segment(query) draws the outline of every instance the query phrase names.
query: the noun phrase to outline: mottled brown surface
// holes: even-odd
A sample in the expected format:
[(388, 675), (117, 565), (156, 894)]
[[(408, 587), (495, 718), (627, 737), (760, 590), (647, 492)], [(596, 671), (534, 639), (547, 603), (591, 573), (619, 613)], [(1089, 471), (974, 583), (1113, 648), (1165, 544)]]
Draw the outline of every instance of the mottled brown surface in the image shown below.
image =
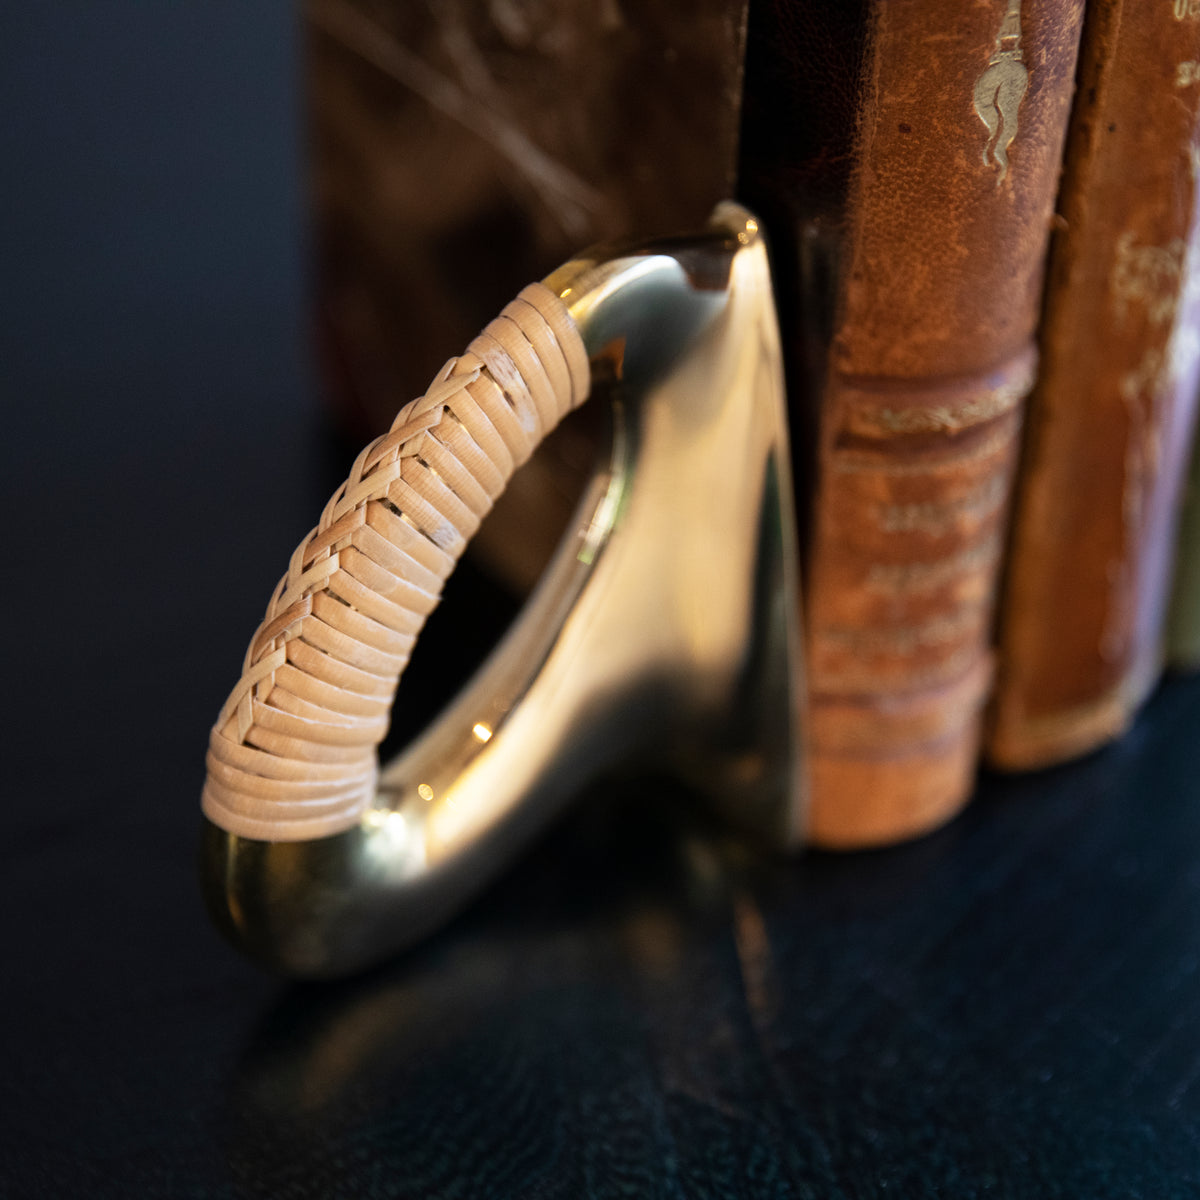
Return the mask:
[(1060, 209), (1063, 219), (1053, 252), (1042, 338), (1042, 375), (1031, 403), (1023, 479), (1015, 523), (1011, 572), (1003, 612), (999, 684), (989, 756), (1002, 767), (1032, 767), (1082, 753), (1122, 730), (1156, 677), (1178, 506), (1195, 412), (1197, 341), (1195, 144), (1200, 131), (1200, 8), (1183, 0), (1093, 0), (1089, 10), (1079, 96), (1073, 119)]
[(703, 226), (712, 206), (733, 192), (746, 0), (568, 2), (564, 0), (442, 0), (422, 5), (390, 0), (307, 0), (310, 99), (322, 323), (340, 398), (372, 429), (385, 428), (400, 405), (418, 393), (452, 348), (465, 343), (516, 290), (594, 241), (674, 233)]
[[(792, 203), (791, 249), (799, 269), (798, 299), (810, 309), (785, 323), (793, 336), (797, 409), (815, 411), (816, 481), (807, 563), (814, 837), (829, 845), (869, 844), (917, 833), (947, 818), (970, 794), (980, 715), (990, 677), (989, 631), (1022, 398), (1032, 381), (1038, 298), (1072, 86), (1081, 13), (1080, 0), (1024, 0), (1019, 26), (1027, 82), (1005, 168), (994, 154), (985, 162), (988, 132), (975, 107), (976, 84), (989, 68), (1007, 6), (999, 1), (948, 6), (928, 0), (879, 1), (862, 14), (859, 34), (845, 28), (853, 9), (767, 5), (781, 36), (773, 43), (801, 77), (810, 49), (821, 56), (816, 70), (856, 82), (829, 87), (822, 125), (795, 143), (812, 158), (791, 164), (780, 141), (771, 168), (748, 176), (762, 193), (814, 182), (808, 202)], [(747, 78), (754, 95), (756, 54), (767, 55), (752, 26)], [(781, 72), (775, 92), (785, 100), (806, 92)], [(829, 302), (832, 320), (822, 328), (821, 301)], [(801, 123), (806, 111), (798, 104), (788, 114)]]

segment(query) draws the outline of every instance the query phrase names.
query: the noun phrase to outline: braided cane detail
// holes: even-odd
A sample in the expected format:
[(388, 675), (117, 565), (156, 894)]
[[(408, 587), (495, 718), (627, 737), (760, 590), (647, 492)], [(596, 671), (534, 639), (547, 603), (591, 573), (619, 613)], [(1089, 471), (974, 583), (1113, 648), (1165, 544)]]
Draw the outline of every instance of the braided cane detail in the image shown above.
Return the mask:
[(386, 733), (394, 691), (421, 629), (457, 559), (511, 476), (564, 415), (585, 400), (591, 383), (586, 351), (565, 305), (549, 288), (536, 283), (524, 289), (460, 356), (449, 360), (423, 395), (401, 409), (390, 430), (363, 449), (310, 533), (295, 550), (247, 651), (242, 673), (211, 730), (202, 807), (209, 820), (236, 835), (265, 840), (302, 840), (334, 834), (355, 825), (374, 797), (378, 768), (376, 748)]

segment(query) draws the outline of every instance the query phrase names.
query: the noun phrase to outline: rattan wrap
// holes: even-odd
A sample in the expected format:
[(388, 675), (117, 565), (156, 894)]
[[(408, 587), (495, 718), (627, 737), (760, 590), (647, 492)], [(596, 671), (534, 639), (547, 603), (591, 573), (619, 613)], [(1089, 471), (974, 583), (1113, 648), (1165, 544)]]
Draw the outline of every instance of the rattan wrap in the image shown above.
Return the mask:
[(448, 361), (424, 395), (401, 409), (390, 431), (366, 447), (323, 511), (316, 527), (296, 548), (246, 654), (242, 676), (223, 707), (211, 734), (202, 807), (210, 821), (237, 835), (264, 840), (303, 840), (338, 833), (356, 824), (376, 793), (377, 748), (387, 729), (393, 696), (414, 642), (464, 547), (512, 475), (563, 416), (586, 398), (590, 378), (587, 357), (577, 329), (560, 297), (540, 283), (528, 286), (471, 344), (466, 354)]

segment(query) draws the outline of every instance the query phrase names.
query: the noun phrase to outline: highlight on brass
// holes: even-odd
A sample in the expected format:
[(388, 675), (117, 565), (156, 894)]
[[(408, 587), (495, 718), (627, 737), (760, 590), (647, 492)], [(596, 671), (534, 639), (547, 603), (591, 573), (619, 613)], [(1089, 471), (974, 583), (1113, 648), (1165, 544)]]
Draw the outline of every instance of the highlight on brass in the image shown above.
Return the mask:
[[(213, 727), (204, 800), (202, 880), (214, 918), (235, 944), (267, 965), (298, 975), (330, 976), (364, 967), (416, 941), (465, 904), (594, 776), (634, 758), (672, 766), (727, 818), (783, 847), (803, 838), (797, 579), (782, 371), (766, 249), (754, 217), (729, 202), (717, 207), (709, 231), (695, 237), (585, 253), (525, 290), (360, 457), (289, 564), (247, 653), (244, 673)], [(445, 711), (394, 761), (380, 769), (376, 756), (398, 679), (441, 585), (497, 494), (556, 422), (589, 394), (612, 409), (612, 436), (553, 560), (505, 638)]]

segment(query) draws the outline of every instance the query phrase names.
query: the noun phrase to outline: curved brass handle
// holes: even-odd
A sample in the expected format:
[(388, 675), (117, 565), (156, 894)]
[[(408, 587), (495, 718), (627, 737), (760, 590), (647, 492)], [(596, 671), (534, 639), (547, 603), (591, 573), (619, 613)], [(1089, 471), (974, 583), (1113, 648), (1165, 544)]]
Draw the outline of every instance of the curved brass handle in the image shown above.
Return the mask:
[[(365, 451), (291, 564), (247, 657), (247, 670), (214, 729), (205, 801), (203, 883), (217, 921), (238, 945), (260, 960), (295, 975), (332, 975), (354, 970), (415, 941), (463, 904), (597, 771), (636, 752), (668, 755), (732, 818), (787, 846), (802, 836), (796, 565), (780, 356), (765, 246), (751, 215), (726, 203), (702, 237), (578, 257), (521, 295), (539, 318), (521, 312), (523, 342), (494, 323), (464, 358), (450, 361), (426, 396), (403, 410), (391, 434)], [(487, 437), (513, 464), (587, 388), (580, 369), (584, 349), (598, 388), (612, 397), (614, 431), (610, 456), (596, 471), (550, 567), (502, 644), (429, 730), (377, 775), (374, 760), (395, 680), (437, 587), (503, 481), (473, 454)], [(319, 681), (311, 709), (294, 696), (304, 664)], [(386, 578), (364, 562), (355, 537), (386, 564)], [(511, 428), (501, 449), (497, 426), (515, 416), (526, 442)]]

